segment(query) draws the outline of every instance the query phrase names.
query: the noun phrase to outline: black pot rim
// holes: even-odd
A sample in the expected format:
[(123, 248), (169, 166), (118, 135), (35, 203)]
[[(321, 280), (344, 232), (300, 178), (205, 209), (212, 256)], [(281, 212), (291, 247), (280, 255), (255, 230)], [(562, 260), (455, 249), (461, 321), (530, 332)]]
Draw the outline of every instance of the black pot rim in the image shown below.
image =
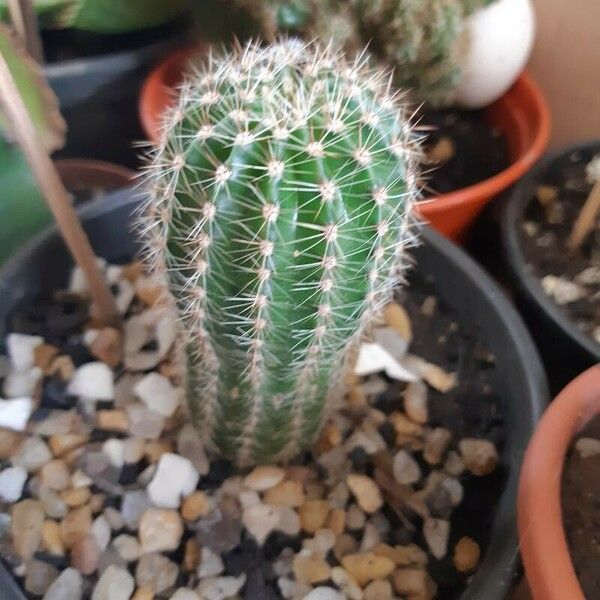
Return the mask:
[[(511, 363), (522, 369), (526, 385), (519, 397), (519, 402), (528, 405), (527, 418), (520, 421), (521, 433), (515, 434), (505, 457), (511, 466), (503, 492), (497, 504), (489, 542), (482, 561), (459, 600), (502, 600), (510, 592), (519, 562), (516, 522), (516, 501), (519, 475), (522, 458), (530, 437), (549, 399), (549, 394), (545, 373), (537, 350), (521, 318), (505, 295), (480, 266), (463, 251), (427, 226), (420, 226), (423, 242), (437, 254), (443, 254), (458, 270), (463, 271), (475, 290), (484, 297), (487, 304), (493, 307), (512, 343)], [(77, 212), (83, 221), (104, 215), (119, 207), (127, 206), (136, 207), (142, 194), (134, 188), (126, 188), (82, 206)], [(36, 248), (56, 236), (56, 227), (52, 226), (36, 236), (8, 261), (0, 271), (0, 294), (6, 293), (14, 296), (6, 282), (22, 270), (22, 264)], [(13, 579), (0, 562), (0, 589), (6, 589), (8, 596), (5, 600), (26, 600)], [(505, 427), (511, 427), (509, 418)]]
[(521, 292), (541, 311), (551, 320), (555, 327), (598, 362), (600, 362), (600, 345), (591, 338), (579, 330), (571, 320), (544, 292), (542, 287), (537, 278), (532, 275), (526, 267), (526, 262), (519, 236), (519, 225), (522, 221), (524, 213), (533, 196), (534, 189), (541, 182), (541, 178), (553, 161), (560, 157), (582, 150), (596, 148), (600, 153), (600, 140), (589, 140), (545, 155), (523, 179), (514, 186), (507, 196), (501, 211), (500, 224), (503, 252), (515, 277)]

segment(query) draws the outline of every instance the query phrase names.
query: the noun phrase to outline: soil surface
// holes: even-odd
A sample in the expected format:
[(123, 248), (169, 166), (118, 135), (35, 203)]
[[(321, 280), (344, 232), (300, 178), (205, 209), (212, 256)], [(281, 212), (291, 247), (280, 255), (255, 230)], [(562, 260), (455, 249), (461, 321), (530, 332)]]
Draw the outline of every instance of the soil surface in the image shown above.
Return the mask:
[(510, 162), (507, 142), (501, 131), (490, 125), (483, 110), (457, 110), (453, 109), (435, 110), (425, 108), (419, 124), (429, 136), (426, 142), (426, 152), (432, 163), (426, 190), (427, 196), (437, 194), (447, 193), (479, 183), (497, 174), (509, 166)]
[(565, 464), (562, 479), (561, 499), (564, 525), (573, 563), (586, 599), (593, 600), (600, 599), (600, 424), (600, 416), (594, 419), (580, 432), (571, 448)]
[[(383, 486), (386, 503), (373, 514), (367, 514), (369, 524), (346, 527), (345, 540), (364, 552), (367, 537), (375, 535), (382, 546), (416, 548), (418, 562), (410, 568), (398, 568), (390, 579), (400, 597), (404, 578), (426, 570), (428, 583), (423, 583), (423, 598), (453, 600), (460, 597), (486, 550), (496, 505), (504, 486), (509, 465), (497, 461), (504, 442), (504, 424), (500, 400), (490, 387), (496, 362), (479, 341), (479, 330), (457, 322), (454, 312), (436, 295), (435, 281), (413, 272), (410, 286), (396, 298), (409, 316), (413, 337), (409, 354), (440, 368), (442, 383), (453, 373), (457, 383), (446, 390), (427, 385), (427, 415), (424, 422), (400, 420), (416, 432), (402, 434), (396, 425), (398, 416), (411, 413), (404, 400), (407, 384), (376, 374), (362, 380), (354, 391), (364, 399), (354, 406), (350, 400), (313, 448), (294, 462), (310, 471), (305, 491), (307, 498), (329, 488), (328, 479), (345, 470), (380, 484), (385, 465), (402, 448), (409, 452), (421, 473), (413, 485), (402, 485), (399, 489), (420, 508), (414, 510), (388, 498), (389, 488)], [(283, 598), (277, 576), (294, 555), (294, 575), (303, 559), (299, 551), (317, 543), (304, 530), (291, 536), (274, 530), (262, 545), (257, 543), (248, 530), (241, 530), (236, 497), (226, 506), (237, 515), (219, 523), (213, 517), (187, 522), (183, 537), (166, 553), (149, 555), (173, 575), (171, 586), (204, 589), (212, 583), (186, 566), (190, 544), (210, 545), (224, 539), (220, 528), (237, 523), (238, 546), (219, 550), (227, 577), (245, 577), (239, 596), (246, 600), (275, 600)], [(70, 357), (75, 369), (98, 358), (82, 337), (88, 322), (88, 304), (72, 293), (61, 292), (50, 298), (36, 298), (20, 303), (8, 320), (8, 331), (43, 336), (45, 343), (56, 348), (58, 357)], [(90, 466), (99, 456), (99, 446), (110, 440), (125, 441), (134, 431), (115, 433), (96, 422), (76, 464), (91, 478), (91, 494), (104, 500), (99, 510), (126, 511), (124, 497), (142, 493), (154, 466), (148, 454), (138, 462), (97, 472)], [(65, 410), (74, 415), (81, 410), (76, 397), (68, 392), (66, 383), (51, 374), (42, 380), (41, 405), (30, 421), (48, 432), (50, 425), (42, 425), (48, 416)], [(224, 485), (236, 472), (230, 464), (222, 460), (211, 460), (197, 487), (217, 502), (223, 502)], [(34, 568), (39, 578), (55, 577), (68, 566), (81, 564), (80, 548), (66, 555), (56, 556), (38, 550)], [(432, 541), (425, 538), (423, 510), (429, 520), (450, 524), (446, 549), (440, 558), (434, 557)], [(496, 455), (491, 464), (473, 466), (461, 443), (467, 439), (490, 445)], [(368, 436), (364, 424), (380, 423), (371, 433), (387, 448), (372, 456), (361, 444), (346, 451), (353, 432)], [(166, 424), (159, 443), (179, 448), (178, 430), (186, 420), (183, 413), (176, 412)], [(438, 460), (427, 458), (426, 452), (432, 432), (443, 430), (450, 435)], [(319, 561), (319, 569), (332, 569), (332, 576), (318, 584), (332, 588), (341, 584), (333, 579), (340, 560), (336, 551), (331, 550)], [(7, 538), (0, 537), (2, 556), (10, 570), (19, 572), (20, 560)], [(126, 567), (138, 586), (150, 576), (144, 557)], [(321, 459), (333, 450), (344, 448), (341, 464), (329, 469)], [(99, 582), (95, 569), (85, 576), (84, 599)], [(100, 557), (98, 571), (109, 562), (117, 561), (112, 543)], [(136, 315), (145, 308), (140, 296), (134, 299), (126, 315)], [(124, 405), (102, 400), (95, 409), (107, 412)], [(357, 507), (351, 499), (342, 503), (348, 520)], [(113, 370), (116, 379), (131, 376), (120, 363)], [(35, 497), (36, 487), (25, 484), (22, 498)], [(136, 534), (136, 529), (118, 527), (112, 535)], [(34, 586), (34, 576), (17, 578), (20, 584)], [(0, 513), (10, 512), (11, 506), (0, 501)], [(169, 358), (160, 363), (161, 372), (168, 372)], [(449, 490), (458, 491), (461, 499), (454, 501)], [(153, 352), (152, 342), (141, 351)], [(10, 459), (0, 463), (0, 469), (10, 464)], [(451, 480), (454, 487), (446, 488), (444, 482)], [(150, 440), (146, 446), (155, 447), (157, 442)], [(163, 596), (172, 596), (170, 587)]]
[(600, 149), (578, 152), (556, 159), (547, 170), (537, 188), (531, 201), (526, 209), (521, 227), (521, 242), (527, 266), (540, 282), (546, 294), (556, 302), (567, 316), (582, 331), (600, 343), (600, 220), (596, 220), (596, 226), (577, 252), (567, 252), (567, 242), (575, 221), (592, 189), (592, 183), (587, 179), (586, 168)]

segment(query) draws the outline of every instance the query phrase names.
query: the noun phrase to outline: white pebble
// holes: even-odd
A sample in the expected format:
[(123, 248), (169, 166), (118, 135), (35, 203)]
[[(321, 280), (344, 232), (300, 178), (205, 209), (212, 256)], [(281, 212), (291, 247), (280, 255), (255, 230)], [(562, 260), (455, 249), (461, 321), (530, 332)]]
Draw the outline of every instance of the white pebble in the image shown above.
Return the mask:
[(197, 593), (195, 591), (188, 588), (179, 588), (170, 598), (169, 600), (201, 600)]
[(242, 521), (245, 527), (251, 535), (253, 535), (259, 545), (263, 544), (271, 533), (279, 526), (281, 516), (279, 512), (275, 507), (263, 504), (259, 504), (246, 509), (243, 512)]
[(129, 600), (134, 589), (135, 585), (133, 577), (124, 569), (111, 564), (103, 573), (96, 584), (92, 595), (91, 600)]
[(401, 449), (395, 454), (393, 461), (393, 475), (397, 482), (403, 485), (410, 485), (416, 483), (421, 479), (422, 475), (419, 465), (408, 451)]
[(145, 403), (148, 408), (165, 417), (171, 417), (179, 406), (182, 395), (182, 390), (173, 386), (167, 378), (155, 372), (152, 372), (143, 377), (135, 386), (134, 391), (138, 398)]
[(0, 498), (7, 502), (15, 502), (21, 498), (23, 488), (28, 476), (27, 471), (23, 468), (18, 466), (16, 467), (10, 467), (0, 472)]
[(427, 518), (423, 524), (423, 535), (428, 546), (433, 556), (439, 560), (441, 560), (447, 553), (449, 533), (450, 533), (450, 523), (446, 520), (441, 519)]
[(339, 592), (333, 588), (324, 586), (319, 587), (315, 588), (306, 595), (302, 600), (345, 600), (345, 595)]
[(123, 440), (116, 438), (110, 438), (103, 443), (102, 452), (107, 455), (110, 461), (111, 465), (119, 469), (123, 467), (124, 463), (124, 444)]
[(72, 395), (81, 397), (84, 400), (112, 400), (114, 397), (114, 375), (112, 370), (105, 364), (101, 362), (92, 362), (80, 366), (76, 371), (68, 386), (68, 393)]
[(394, 379), (407, 382), (414, 381), (417, 379), (416, 375), (407, 369), (394, 358), (390, 353), (377, 343), (365, 343), (361, 345), (355, 367), (355, 373), (359, 376), (365, 376), (383, 371), (390, 377)]
[(177, 509), (180, 505), (181, 498), (190, 494), (195, 490), (199, 479), (198, 473), (188, 459), (172, 453), (163, 453), (160, 459), (154, 476), (147, 489), (150, 500), (157, 507)]
[(197, 589), (198, 593), (203, 600), (223, 600), (234, 597), (242, 588), (246, 581), (246, 575), (243, 573), (237, 577), (224, 577), (208, 578), (201, 581)]
[(12, 367), (17, 370), (22, 371), (30, 369), (34, 366), (34, 350), (44, 342), (43, 337), (16, 333), (10, 333), (6, 338), (7, 351)]
[(101, 552), (105, 551), (111, 539), (111, 528), (106, 518), (102, 515), (99, 515), (94, 521), (92, 525), (91, 532), (94, 536), (97, 544)]
[(41, 368), (33, 367), (22, 371), (15, 370), (11, 370), (4, 380), (3, 390), (4, 394), (7, 398), (14, 399), (33, 396), (37, 385), (42, 376)]
[(23, 431), (25, 428), (34, 408), (33, 401), (31, 398), (13, 398), (15, 399), (5, 400), (0, 399), (0, 427), (17, 431)]
[(201, 554), (200, 563), (197, 569), (197, 575), (199, 579), (202, 579), (219, 575), (224, 572), (224, 564), (220, 556), (207, 547), (202, 547)]

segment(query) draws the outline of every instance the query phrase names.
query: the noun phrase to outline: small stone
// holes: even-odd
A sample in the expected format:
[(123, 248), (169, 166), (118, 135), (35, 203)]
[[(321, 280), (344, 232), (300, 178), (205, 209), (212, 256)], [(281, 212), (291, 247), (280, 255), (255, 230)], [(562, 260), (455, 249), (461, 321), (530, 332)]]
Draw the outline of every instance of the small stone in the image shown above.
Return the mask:
[(45, 464), (40, 471), (41, 484), (56, 491), (60, 491), (69, 487), (71, 483), (71, 475), (65, 462), (60, 459), (54, 459)]
[(397, 434), (412, 436), (417, 436), (421, 434), (423, 429), (421, 425), (410, 420), (402, 412), (394, 412), (388, 417), (393, 426)]
[(65, 547), (70, 550), (77, 541), (90, 532), (92, 523), (91, 518), (91, 510), (88, 504), (71, 510), (61, 522), (60, 527), (61, 538)]
[(448, 493), (453, 506), (455, 507), (459, 505), (462, 501), (464, 496), (464, 489), (462, 485), (458, 480), (451, 477), (446, 477), (440, 484)]
[(465, 471), (465, 466), (460, 454), (452, 450), (448, 452), (443, 468), (445, 472), (452, 476), (457, 477), (461, 475)]
[[(89, 487), (80, 487), (76, 488), (72, 488), (65, 490), (60, 493), (60, 500), (67, 506), (71, 508), (79, 507), (88, 502), (91, 497), (91, 492)], [(49, 516), (55, 516), (50, 514), (49, 514)]]
[(128, 528), (132, 530), (138, 529), (140, 520), (145, 511), (152, 506), (149, 498), (145, 490), (134, 490), (124, 494), (121, 507), (121, 514)]
[(427, 153), (427, 157), (428, 161), (439, 165), (447, 162), (453, 158), (456, 154), (456, 146), (454, 140), (450, 137), (446, 136), (442, 136)]
[(153, 588), (147, 586), (143, 586), (136, 589), (130, 600), (154, 600), (155, 597)]
[(328, 580), (331, 574), (331, 568), (325, 559), (320, 556), (312, 554), (309, 552), (304, 551), (295, 556), (293, 562), (293, 571), (296, 581), (302, 584), (307, 584), (311, 585)]
[(53, 455), (58, 458), (63, 456), (71, 451), (76, 449), (86, 444), (89, 440), (89, 436), (84, 434), (62, 434), (60, 435), (54, 435), (49, 438), (48, 442)]
[(129, 600), (134, 589), (134, 578), (124, 569), (112, 565), (107, 567), (97, 582), (92, 594), (91, 600)]
[(546, 295), (551, 296), (558, 305), (563, 306), (577, 301), (586, 296), (586, 290), (581, 286), (571, 281), (552, 275), (546, 275), (541, 281), (541, 285)]
[(371, 455), (381, 451), (385, 450), (386, 446), (385, 442), (378, 432), (371, 427), (367, 432), (361, 429), (354, 432), (346, 441), (344, 447), (347, 453), (350, 454), (358, 448), (363, 450), (366, 454)]
[(421, 479), (422, 475), (419, 465), (409, 452), (405, 450), (399, 450), (394, 457), (393, 462), (393, 474), (396, 481), (402, 485), (410, 485), (416, 483)]
[(211, 551), (210, 548), (205, 547), (201, 549), (200, 558), (200, 563), (197, 570), (197, 575), (199, 579), (220, 575), (225, 569), (223, 561), (219, 555)]
[(36, 596), (41, 596), (57, 578), (59, 573), (55, 567), (47, 563), (37, 560), (32, 560), (27, 562), (27, 570), (24, 585), (26, 591)]
[(102, 362), (90, 362), (79, 367), (75, 372), (67, 388), (68, 394), (77, 396), (84, 400), (110, 400), (114, 399), (114, 376), (110, 367)]
[[(600, 454), (600, 440), (593, 438), (582, 438), (584, 437), (578, 439), (575, 443), (575, 447), (580, 457), (583, 459), (589, 458)], [(0, 489), (2, 487), (0, 484)]]
[(344, 556), (355, 553), (358, 547), (358, 542), (351, 534), (343, 533), (337, 537), (334, 546), (333, 551), (336, 558), (340, 563)]
[(361, 508), (358, 505), (354, 504), (349, 507), (349, 508), (346, 514), (346, 525), (349, 530), (354, 531), (361, 530), (365, 527), (366, 518), (365, 514)]
[(426, 570), (422, 569), (408, 568), (396, 570), (393, 576), (393, 583), (395, 591), (399, 594), (412, 598), (417, 598), (424, 600), (431, 600), (435, 597), (436, 589), (435, 583), (431, 579)]
[(243, 587), (246, 581), (246, 575), (242, 574), (237, 577), (224, 577), (208, 578), (201, 581), (197, 588), (197, 592), (203, 600), (223, 600), (235, 597)]
[(73, 544), (71, 551), (71, 565), (84, 575), (90, 575), (98, 569), (101, 551), (93, 535), (84, 535)]
[(141, 554), (141, 547), (136, 537), (126, 534), (121, 534), (112, 541), (112, 545), (117, 552), (125, 562), (133, 562), (138, 560)]
[(138, 586), (151, 588), (156, 594), (160, 595), (168, 589), (175, 585), (178, 576), (179, 570), (175, 563), (160, 554), (153, 553), (142, 556), (137, 565), (135, 573), (135, 579)]
[(16, 431), (24, 431), (28, 421), (34, 409), (33, 400), (29, 397), (24, 397), (14, 398), (7, 400), (0, 399), (0, 427)]
[(123, 529), (125, 526), (125, 521), (122, 516), (120, 512), (113, 507), (107, 507), (104, 511), (104, 516), (112, 531)]
[(330, 511), (330, 506), (328, 502), (323, 500), (307, 500), (299, 509), (298, 513), (300, 518), (301, 527), (306, 533), (313, 534), (323, 527), (326, 521)]
[(393, 302), (387, 305), (384, 310), (384, 317), (387, 324), (389, 326), (396, 330), (409, 344), (412, 340), (412, 327), (410, 319), (405, 309), (397, 303)]
[(23, 436), (19, 433), (6, 429), (0, 429), (0, 460), (5, 460), (11, 457), (17, 450), (23, 440)]
[(124, 464), (124, 445), (123, 440), (115, 438), (110, 438), (105, 441), (102, 446), (102, 451), (109, 459), (111, 465), (118, 469), (122, 468)]
[(98, 410), (96, 413), (96, 427), (101, 430), (108, 431), (112, 431), (122, 433), (126, 433), (129, 429), (129, 421), (127, 413), (121, 409), (109, 409), (107, 410)]
[(372, 580), (387, 578), (392, 574), (395, 568), (393, 561), (384, 556), (379, 556), (371, 552), (366, 553), (359, 553), (346, 555), (342, 559), (342, 565), (361, 587), (363, 587)]
[(335, 508), (330, 510), (330, 512), (328, 517), (326, 521), (326, 527), (332, 531), (336, 535), (342, 534), (345, 528), (346, 524), (346, 514), (344, 510)]
[(165, 425), (165, 418), (149, 409), (143, 403), (133, 403), (126, 406), (126, 410), (129, 423), (129, 433), (133, 436), (149, 440), (154, 440), (160, 437)]
[(241, 508), (244, 509), (261, 504), (262, 503), (260, 495), (256, 491), (250, 490), (245, 489), (239, 492), (238, 496)]
[(451, 432), (447, 429), (438, 427), (427, 432), (425, 439), (425, 445), (423, 451), (423, 456), (426, 462), (431, 465), (436, 465), (442, 462), (445, 453), (451, 440), (452, 436)]
[(49, 374), (51, 364), (58, 354), (59, 350), (57, 347), (49, 344), (41, 344), (34, 349), (34, 365), (42, 370), (45, 375)]
[(135, 395), (151, 410), (167, 418), (172, 416), (180, 404), (182, 393), (181, 388), (175, 388), (167, 378), (155, 372), (148, 374), (138, 381), (134, 388)]
[(305, 496), (302, 483), (294, 481), (281, 481), (280, 483), (265, 492), (264, 497), (265, 503), (273, 505), (282, 505), (294, 508), (300, 507), (305, 502)]
[(554, 186), (548, 185), (538, 185), (536, 189), (536, 198), (542, 207), (545, 208), (549, 206), (555, 202), (558, 198), (558, 188)]
[(30, 472), (35, 472), (52, 459), (52, 455), (46, 443), (40, 437), (29, 437), (22, 443), (17, 452), (11, 459), (12, 465), (21, 467)]
[(22, 467), (19, 466), (15, 467), (10, 467), (0, 472), (0, 499), (6, 502), (12, 503), (18, 501), (22, 495), (24, 486), (28, 476), (27, 471)]
[(196, 525), (196, 529), (197, 541), (203, 546), (209, 547), (214, 551), (221, 554), (229, 551), (235, 548), (239, 545), (242, 531), (242, 523), (238, 515), (226, 510), (225, 507), (217, 507), (207, 518), (199, 520)]
[(364, 591), (364, 600), (393, 600), (393, 592), (391, 583), (387, 580), (376, 580), (367, 585)]
[(208, 474), (210, 467), (203, 444), (198, 433), (191, 424), (186, 424), (181, 429), (177, 438), (177, 453), (191, 461), (200, 476)]
[(64, 556), (65, 552), (65, 549), (60, 536), (60, 528), (58, 522), (51, 520), (47, 520), (43, 523), (42, 530), (42, 546), (45, 551), (56, 556)]
[(188, 588), (179, 588), (175, 593), (169, 600), (201, 600), (197, 593), (195, 591)]
[(142, 553), (160, 552), (174, 550), (179, 546), (184, 529), (182, 521), (178, 512), (171, 510), (156, 509), (152, 508), (145, 511), (140, 520), (139, 529), (139, 537), (142, 550)]
[(296, 511), (292, 507), (271, 505), (279, 515), (279, 519), (275, 529), (289, 536), (295, 537), (301, 532), (301, 524), (300, 519)]
[(496, 469), (499, 458), (495, 445), (488, 440), (471, 438), (464, 438), (459, 443), (459, 448), (466, 467), (471, 473), (477, 476), (484, 476), (490, 474)]
[(17, 370), (25, 370), (34, 366), (35, 362), (35, 350), (44, 343), (43, 337), (17, 333), (11, 333), (6, 336), (6, 341), (7, 353), (12, 367)]
[(334, 547), (336, 539), (335, 534), (330, 530), (326, 529), (322, 529), (317, 531), (312, 539), (305, 539), (303, 542), (303, 548), (310, 551), (311, 553), (324, 556)]
[(72, 358), (67, 355), (63, 355), (55, 357), (48, 369), (47, 376), (57, 376), (64, 382), (71, 380), (75, 372), (75, 367)]
[(440, 367), (414, 355), (408, 355), (404, 360), (404, 365), (413, 372), (417, 374), (429, 385), (436, 390), (444, 394), (448, 392), (456, 386), (457, 381), (456, 374), (447, 372)]
[[(373, 330), (373, 337), (374, 341), (386, 350), (393, 358), (400, 360), (405, 356), (409, 346), (409, 342), (392, 327), (378, 327)], [(368, 394), (372, 393), (370, 388), (368, 390), (364, 384), (363, 389)], [(379, 382), (384, 380), (378, 378)], [(384, 381), (384, 383), (383, 390), (386, 386)], [(376, 387), (379, 387), (378, 383)]]
[(365, 527), (363, 535), (359, 549), (360, 549), (360, 552), (368, 552), (373, 550), (377, 545), (381, 543), (381, 535), (378, 529), (371, 523), (367, 523)]
[(197, 568), (199, 564), (200, 560), (200, 548), (197, 541), (194, 539), (188, 539), (184, 546), (184, 555), (182, 563), (183, 569), (186, 572), (194, 572)]
[(68, 568), (63, 571), (60, 574), (48, 588), (42, 600), (81, 600), (83, 591), (83, 581), (79, 572), (76, 569)]
[(376, 555), (389, 557), (397, 566), (409, 566), (416, 565), (423, 566), (427, 565), (428, 559), (426, 553), (418, 546), (414, 544), (410, 544), (406, 546), (398, 546), (393, 547), (386, 544), (380, 544), (373, 549), (373, 551)]
[(248, 531), (256, 540), (258, 544), (262, 546), (271, 533), (278, 527), (280, 520), (280, 514), (275, 507), (264, 504), (259, 504), (247, 508), (243, 511), (242, 520), (244, 526)]
[(427, 518), (423, 524), (423, 535), (430, 551), (434, 557), (440, 560), (447, 554), (449, 534), (450, 532), (450, 524), (447, 520), (441, 519)]
[(244, 478), (244, 485), (253, 490), (259, 492), (263, 492), (272, 488), (281, 482), (285, 476), (285, 470), (275, 466), (266, 465), (256, 467)]
[(124, 440), (123, 443), (123, 458), (125, 464), (137, 464), (143, 459), (145, 452), (145, 441), (141, 438), (132, 437)]
[(428, 419), (428, 398), (426, 385), (420, 381), (416, 381), (408, 384), (404, 395), (404, 408), (407, 415), (411, 420), (417, 423), (422, 424), (426, 423)]
[(348, 600), (363, 600), (363, 592), (361, 588), (345, 569), (338, 567), (334, 567), (331, 572), (331, 579), (345, 596)]
[(197, 491), (186, 497), (182, 503), (181, 512), (182, 517), (187, 521), (194, 521), (200, 518), (206, 517), (211, 511), (213, 506), (210, 497), (201, 491)]
[(95, 538), (101, 552), (105, 551), (111, 539), (111, 528), (106, 518), (102, 515), (99, 515), (94, 521), (92, 525), (91, 532)]
[(13, 505), (11, 511), (11, 533), (16, 552), (23, 560), (30, 560), (39, 548), (42, 540), (42, 529), (44, 521), (44, 516), (43, 505), (38, 501), (27, 499)]
[(199, 478), (199, 474), (189, 460), (176, 454), (166, 453), (161, 456), (154, 476), (147, 489), (150, 500), (156, 506), (166, 508), (179, 508), (182, 497), (190, 495), (196, 488)]
[(56, 519), (61, 519), (65, 517), (68, 511), (68, 508), (65, 502), (53, 490), (42, 488), (39, 493), (39, 498), (43, 505), (43, 509), (47, 516)]
[(453, 562), (455, 567), (459, 572), (466, 573), (473, 571), (476, 567), (479, 561), (480, 555), (480, 547), (471, 537), (462, 537), (456, 545), (454, 549)]
[(112, 566), (118, 568), (128, 570), (128, 565), (116, 551), (111, 545), (104, 553), (102, 553), (97, 571), (99, 575), (103, 574), (106, 569)]
[(383, 347), (377, 343), (363, 343), (360, 347), (354, 370), (354, 374), (361, 377), (384, 371), (390, 378), (407, 382), (416, 380), (417, 376), (410, 370), (405, 367), (397, 360)]
[(379, 510), (383, 505), (383, 499), (380, 490), (374, 481), (370, 478), (364, 475), (351, 474), (347, 477), (346, 482), (349, 489), (355, 497), (361, 509), (370, 514)]
[[(345, 600), (345, 596), (333, 588), (325, 586), (321, 586), (311, 590), (308, 594), (303, 597), (303, 600)], [(301, 596), (294, 596), (294, 598), (298, 598)]]

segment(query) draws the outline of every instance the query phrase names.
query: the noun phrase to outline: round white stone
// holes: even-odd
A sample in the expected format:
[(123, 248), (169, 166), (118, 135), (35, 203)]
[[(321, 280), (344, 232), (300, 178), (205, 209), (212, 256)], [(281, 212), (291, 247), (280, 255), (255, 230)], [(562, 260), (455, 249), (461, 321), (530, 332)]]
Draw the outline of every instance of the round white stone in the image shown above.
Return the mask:
[(43, 338), (39, 336), (34, 336), (17, 333), (9, 333), (6, 338), (7, 352), (13, 367), (18, 370), (25, 370), (34, 366), (34, 350), (44, 342)]
[(134, 387), (134, 392), (141, 401), (145, 403), (148, 408), (161, 415), (168, 418), (172, 416), (179, 405), (182, 394), (182, 390), (173, 386), (169, 380), (165, 377), (156, 372), (152, 372), (143, 377)]
[(147, 492), (152, 504), (158, 507), (177, 509), (180, 505), (182, 496), (187, 496), (195, 490), (200, 476), (190, 461), (182, 456), (170, 453), (166, 453), (161, 456), (154, 476), (147, 488)]
[(32, 398), (15, 398), (8, 400), (0, 400), (0, 427), (17, 431), (24, 431), (34, 407)]
[(86, 400), (112, 400), (114, 397), (114, 375), (111, 369), (105, 364), (101, 362), (90, 362), (79, 367), (76, 371), (68, 387), (68, 393)]
[(27, 471), (23, 468), (19, 466), (7, 468), (0, 473), (0, 498), (7, 502), (15, 502), (21, 498), (23, 488), (28, 476)]

